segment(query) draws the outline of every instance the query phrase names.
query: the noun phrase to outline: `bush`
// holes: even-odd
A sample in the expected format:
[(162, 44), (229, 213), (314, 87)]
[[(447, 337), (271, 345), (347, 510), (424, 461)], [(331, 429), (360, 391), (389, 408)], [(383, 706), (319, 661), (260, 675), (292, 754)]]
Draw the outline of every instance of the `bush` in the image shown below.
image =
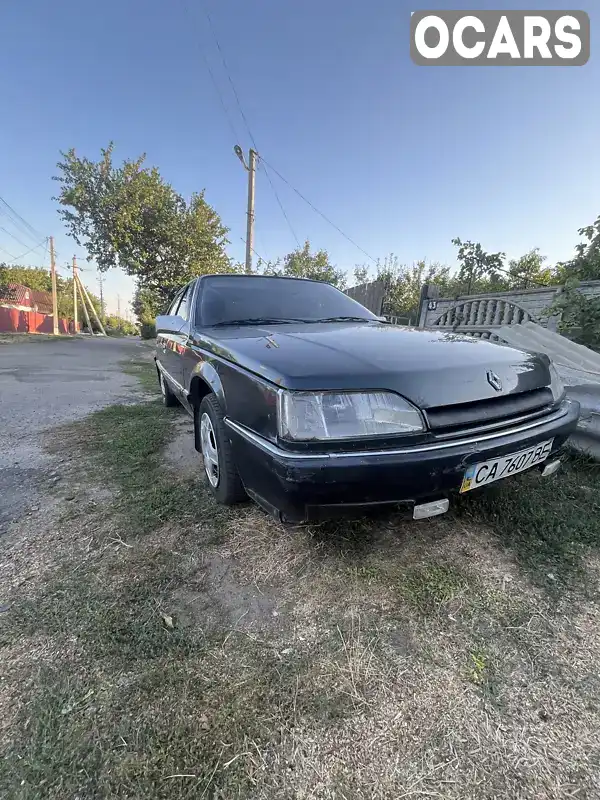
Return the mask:
[(594, 297), (588, 298), (576, 291), (577, 283), (566, 284), (565, 291), (558, 296), (550, 310), (561, 314), (561, 319), (559, 325), (559, 331), (567, 336), (575, 342), (596, 350), (600, 352), (600, 298)]
[(156, 338), (156, 327), (154, 322), (143, 322), (141, 325), (140, 332), (141, 338), (147, 340)]

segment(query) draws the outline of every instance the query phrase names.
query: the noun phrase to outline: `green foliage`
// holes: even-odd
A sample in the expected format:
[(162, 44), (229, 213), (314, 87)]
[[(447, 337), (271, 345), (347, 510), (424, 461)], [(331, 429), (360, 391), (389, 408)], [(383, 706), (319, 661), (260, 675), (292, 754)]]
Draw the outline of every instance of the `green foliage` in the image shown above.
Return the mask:
[(157, 314), (166, 309), (164, 308), (157, 308), (155, 295), (150, 289), (142, 287), (138, 284), (135, 291), (132, 303), (133, 310), (136, 317), (142, 324), (147, 323), (152, 323)]
[(140, 332), (141, 338), (147, 340), (156, 338), (156, 325), (152, 322), (142, 322), (140, 328)]
[(510, 289), (521, 289), (532, 288), (542, 285), (551, 285), (557, 283), (558, 279), (556, 271), (549, 267), (543, 267), (546, 257), (540, 254), (539, 248), (534, 248), (524, 255), (517, 259), (513, 259), (509, 261), (507, 282)]
[(559, 330), (578, 343), (596, 350), (600, 351), (600, 297), (587, 298), (577, 290), (578, 282), (573, 279), (566, 284), (563, 292), (558, 295), (550, 310), (551, 313), (560, 314)]
[(331, 284), (341, 289), (345, 288), (346, 276), (344, 272), (335, 268), (330, 262), (328, 252), (322, 249), (313, 253), (310, 249), (310, 242), (306, 240), (304, 246), (293, 251), (275, 262), (268, 262), (262, 266), (264, 274), (281, 276), (296, 277), (323, 281)]
[(580, 281), (600, 280), (600, 215), (594, 223), (577, 231), (586, 240), (576, 246), (576, 254), (574, 258), (557, 266), (557, 282), (564, 284), (564, 291), (558, 295), (549, 312), (561, 315), (559, 329), (576, 342), (600, 351), (600, 298), (587, 298), (577, 291)]
[(133, 335), (137, 334), (138, 331), (135, 325), (127, 320), (115, 315), (109, 315), (104, 322), (104, 326), (107, 334), (115, 336)]
[(480, 243), (475, 243), (469, 240), (464, 242), (458, 237), (451, 241), (458, 249), (458, 256), (459, 266), (458, 280), (464, 288), (462, 293), (471, 294), (479, 291), (477, 287), (483, 282), (488, 283), (484, 291), (501, 291), (508, 287), (506, 280), (503, 276), (505, 252), (489, 253), (485, 252)]
[(20, 266), (17, 267), (3, 263), (0, 266), (0, 285), (4, 285), (13, 283), (26, 286), (33, 290), (44, 291), (50, 292), (52, 288), (51, 276), (49, 270), (43, 268)]
[(205, 200), (203, 192), (194, 194), (188, 202), (163, 179), (156, 167), (143, 167), (145, 155), (133, 160), (125, 160), (119, 167), (113, 164), (113, 146), (112, 142), (102, 153), (98, 161), (78, 157), (74, 149), (62, 154), (63, 159), (58, 165), (59, 175), (54, 178), (60, 185), (58, 200), (61, 206), (59, 213), (70, 234), (80, 246), (85, 246), (101, 272), (117, 266), (138, 279), (138, 286), (145, 292), (149, 313), (154, 316), (161, 311), (175, 290), (197, 275), (233, 270), (232, 265), (225, 252), (227, 230), (214, 210)]
[(561, 283), (565, 283), (572, 279), (581, 280), (600, 280), (600, 215), (593, 224), (579, 229), (578, 233), (587, 241), (582, 242), (576, 246), (576, 255), (572, 260), (558, 265), (558, 269)]
[[(26, 286), (33, 290), (51, 292), (53, 288), (49, 270), (43, 268), (22, 266), (18, 267), (0, 264), (0, 286), (9, 283), (15, 283)], [(73, 319), (73, 283), (72, 278), (66, 279), (57, 276), (57, 289), (58, 311), (59, 318), (69, 320)], [(87, 288), (88, 294), (97, 313), (100, 317), (101, 309), (100, 299)], [(81, 298), (78, 292), (78, 318), (83, 325), (85, 321)], [(96, 331), (96, 325), (94, 321), (93, 326)]]
[[(435, 263), (428, 264), (422, 260), (415, 263), (410, 266), (399, 263), (398, 257), (391, 253), (382, 260), (378, 260), (376, 267), (375, 279), (380, 280), (387, 285), (383, 311), (386, 315), (393, 316), (416, 317), (418, 311), (421, 287), (426, 282), (439, 284), (441, 296), (452, 291), (453, 280), (450, 274), (450, 267)], [(366, 264), (355, 268), (355, 279), (357, 284), (366, 283), (370, 279), (370, 271)]]

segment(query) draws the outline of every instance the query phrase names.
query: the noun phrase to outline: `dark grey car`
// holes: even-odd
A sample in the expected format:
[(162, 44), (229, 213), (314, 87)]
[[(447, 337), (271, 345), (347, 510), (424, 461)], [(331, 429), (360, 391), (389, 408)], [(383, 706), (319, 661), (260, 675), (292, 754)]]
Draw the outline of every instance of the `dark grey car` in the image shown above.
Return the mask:
[(577, 424), (580, 406), (567, 398), (558, 375), (546, 356), (450, 333), (389, 326), (343, 293), (322, 282), (261, 276), (215, 275), (198, 278), (180, 292), (166, 315), (157, 318), (157, 367), (166, 404), (180, 401), (194, 417), (196, 442), (211, 490), (220, 502), (233, 503), (248, 495), (276, 517), (296, 521), (318, 518), (359, 506), (409, 503), (416, 519), (446, 511), (452, 493), (479, 489), (494, 481), (533, 467), (551, 475), (559, 467), (557, 453)]

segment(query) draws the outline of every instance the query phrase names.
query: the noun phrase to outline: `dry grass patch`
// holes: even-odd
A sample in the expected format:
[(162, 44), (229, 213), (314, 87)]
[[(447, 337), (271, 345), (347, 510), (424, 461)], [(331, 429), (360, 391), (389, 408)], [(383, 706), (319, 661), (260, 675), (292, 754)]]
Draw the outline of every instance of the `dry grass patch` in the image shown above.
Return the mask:
[[(283, 527), (252, 506), (219, 510), (198, 482), (165, 469), (161, 454), (178, 417), (154, 403), (104, 410), (73, 429), (69, 447), (77, 443), (76, 465), (114, 488), (110, 502), (64, 503), (61, 519), (24, 545), (15, 540), (13, 578), (31, 562), (38, 565), (26, 582), (13, 581), (10, 612), (0, 615), (0, 649), (7, 668), (0, 686), (0, 710), (13, 708), (3, 721), (4, 759), (0, 766), (0, 794), (10, 800), (89, 798), (264, 800), (296, 798), (332, 800), (420, 798), (592, 798), (600, 794), (600, 687), (597, 675), (600, 641), (598, 610), (590, 590), (598, 571), (591, 571), (582, 594), (565, 590), (582, 566), (583, 526), (570, 528), (574, 546), (562, 542), (555, 509), (544, 511), (546, 527), (539, 532), (513, 508), (509, 520), (514, 532), (501, 534), (490, 508), (477, 516), (473, 505), (456, 515), (415, 525), (394, 514), (308, 527)], [(550, 590), (553, 578), (536, 579), (553, 562), (563, 594)], [(526, 542), (514, 545), (521, 523)], [(536, 537), (548, 534), (536, 557)], [(591, 548), (596, 533), (588, 529), (585, 540)], [(573, 475), (573, 503), (580, 502)]]

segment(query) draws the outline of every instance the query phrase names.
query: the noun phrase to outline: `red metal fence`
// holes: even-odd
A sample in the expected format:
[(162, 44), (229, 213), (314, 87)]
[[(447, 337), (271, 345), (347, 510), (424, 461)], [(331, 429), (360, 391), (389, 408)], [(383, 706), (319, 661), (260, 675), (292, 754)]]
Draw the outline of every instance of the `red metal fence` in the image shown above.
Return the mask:
[[(0, 332), (39, 333), (53, 333), (53, 316), (34, 311), (28, 311), (4, 306), (0, 306)], [(59, 332), (63, 334), (72, 332), (73, 323), (67, 320), (59, 319), (58, 322)]]

